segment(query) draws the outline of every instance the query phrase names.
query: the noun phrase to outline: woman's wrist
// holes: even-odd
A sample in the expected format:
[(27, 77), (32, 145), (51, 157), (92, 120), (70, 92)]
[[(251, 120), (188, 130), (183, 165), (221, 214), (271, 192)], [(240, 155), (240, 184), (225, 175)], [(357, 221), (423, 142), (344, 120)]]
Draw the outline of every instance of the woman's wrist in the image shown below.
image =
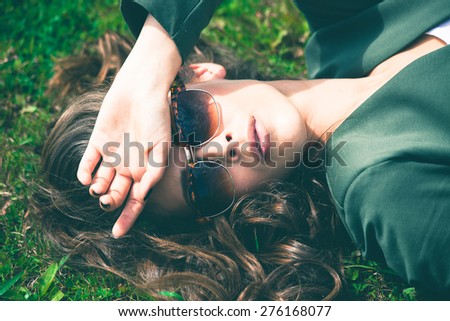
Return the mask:
[(170, 79), (172, 82), (182, 63), (182, 58), (174, 41), (167, 32), (152, 15), (148, 15), (147, 19), (144, 25), (140, 35), (137, 41), (144, 54), (150, 54), (152, 58), (157, 57), (158, 59), (149, 62), (150, 64), (164, 68), (161, 77), (164, 79)]
[(182, 60), (175, 43), (161, 25), (150, 15), (149, 15), (131, 52), (124, 64), (121, 71), (116, 79), (135, 93), (139, 91), (141, 94), (150, 93), (153, 95), (160, 93), (161, 98), (166, 96), (172, 82), (181, 66)]

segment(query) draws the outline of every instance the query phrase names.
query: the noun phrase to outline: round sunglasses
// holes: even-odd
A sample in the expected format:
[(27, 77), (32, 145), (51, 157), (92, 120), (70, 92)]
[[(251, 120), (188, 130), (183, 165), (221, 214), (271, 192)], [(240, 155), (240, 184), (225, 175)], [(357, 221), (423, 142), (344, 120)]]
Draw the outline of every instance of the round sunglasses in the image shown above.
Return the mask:
[(187, 161), (186, 176), (186, 183), (183, 187), (188, 203), (194, 211), (197, 222), (204, 223), (228, 211), (235, 201), (235, 187), (231, 174), (227, 168), (219, 162), (211, 160), (195, 160), (195, 149), (203, 147), (215, 137), (220, 127), (221, 111), (213, 96), (206, 91), (195, 89), (187, 89), (178, 75), (171, 86), (171, 108), (172, 122), (173, 144), (184, 149)]

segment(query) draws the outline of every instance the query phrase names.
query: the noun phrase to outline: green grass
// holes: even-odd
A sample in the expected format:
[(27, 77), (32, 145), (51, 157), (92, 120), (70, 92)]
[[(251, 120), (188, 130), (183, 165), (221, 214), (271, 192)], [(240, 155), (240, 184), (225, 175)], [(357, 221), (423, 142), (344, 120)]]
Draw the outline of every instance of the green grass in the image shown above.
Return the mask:
[[(46, 135), (46, 125), (57, 116), (49, 98), (44, 95), (55, 59), (76, 53), (86, 41), (96, 39), (109, 29), (125, 34), (129, 32), (121, 17), (117, 0), (103, 0), (17, 1), (7, 0), (0, 3), (1, 22), (0, 29), (0, 269), (0, 300), (141, 300), (150, 299), (120, 279), (105, 272), (90, 270), (79, 271), (67, 266), (64, 257), (53, 259), (48, 256), (45, 244), (31, 233), (25, 237), (26, 226), (22, 222), (27, 213), (27, 200), (29, 193), (26, 182), (37, 177), (39, 165), (39, 154)], [(264, 73), (297, 77), (305, 75), (303, 49), (308, 33), (308, 28), (302, 17), (288, 0), (253, 0), (249, 1), (225, 1), (204, 35), (211, 40), (220, 42), (233, 49), (244, 58), (253, 59)], [(356, 300), (413, 300), (418, 298), (414, 289), (404, 284), (384, 266), (364, 259), (356, 251), (348, 255), (345, 270), (351, 292)]]

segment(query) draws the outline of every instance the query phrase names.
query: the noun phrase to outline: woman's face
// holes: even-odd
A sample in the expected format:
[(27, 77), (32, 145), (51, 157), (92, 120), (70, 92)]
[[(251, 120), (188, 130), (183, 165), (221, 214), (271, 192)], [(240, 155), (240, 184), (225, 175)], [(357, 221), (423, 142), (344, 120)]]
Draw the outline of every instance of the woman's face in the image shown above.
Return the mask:
[[(236, 189), (236, 199), (248, 192), (256, 190), (261, 183), (270, 179), (285, 179), (293, 169), (295, 160), (299, 158), (299, 153), (306, 139), (306, 131), (305, 124), (295, 106), (281, 93), (266, 83), (252, 80), (235, 80), (214, 79), (207, 81), (190, 83), (186, 89), (202, 89), (213, 95), (221, 111), (221, 121), (219, 130), (213, 139), (201, 147), (195, 150), (195, 160), (218, 159), (229, 169)], [(185, 188), (186, 166), (179, 166), (187, 159), (184, 150), (178, 147), (170, 148), (169, 157), (169, 164), (162, 179), (155, 187), (147, 203), (145, 211), (151, 215), (157, 215), (164, 219), (173, 216), (191, 215), (192, 211), (185, 198)], [(256, 147), (255, 141), (260, 143), (261, 148)]]

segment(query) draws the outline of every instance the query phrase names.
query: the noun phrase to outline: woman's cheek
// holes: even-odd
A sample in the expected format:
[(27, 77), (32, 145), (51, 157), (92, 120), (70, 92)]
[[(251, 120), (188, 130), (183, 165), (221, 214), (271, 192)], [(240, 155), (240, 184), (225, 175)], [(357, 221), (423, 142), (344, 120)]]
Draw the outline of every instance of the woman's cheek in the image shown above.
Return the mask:
[(262, 171), (262, 168), (253, 167), (249, 167), (237, 166), (229, 170), (232, 176), (236, 191), (237, 196), (241, 196), (246, 193), (251, 192), (257, 189), (262, 183), (270, 178), (267, 171)]

